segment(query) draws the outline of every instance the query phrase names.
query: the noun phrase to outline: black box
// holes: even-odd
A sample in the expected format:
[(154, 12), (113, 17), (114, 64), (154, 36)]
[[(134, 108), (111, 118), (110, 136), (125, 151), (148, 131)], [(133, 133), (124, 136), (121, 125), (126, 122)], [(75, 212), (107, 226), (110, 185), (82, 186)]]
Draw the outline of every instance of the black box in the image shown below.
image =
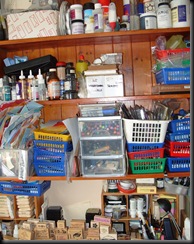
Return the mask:
[(17, 79), (18, 79), (21, 73), (21, 70), (23, 70), (23, 74), (24, 74), (26, 78), (29, 74), (29, 71), (32, 70), (32, 73), (35, 77), (38, 73), (38, 70), (41, 69), (41, 74), (45, 73), (49, 71), (49, 68), (55, 68), (56, 66), (57, 60), (54, 56), (50, 55), (46, 55), (41, 57), (29, 60), (24, 62), (9, 66), (5, 67), (4, 68), (4, 72), (7, 76), (11, 77), (11, 75), (16, 75)]
[(101, 215), (101, 209), (97, 208), (90, 208), (86, 210), (86, 228), (87, 228), (91, 227), (90, 222), (92, 220), (94, 220), (94, 216), (97, 215)]
[(46, 211), (46, 219), (49, 220), (55, 220), (56, 223), (58, 220), (62, 220), (63, 218), (63, 214), (62, 207), (60, 206), (49, 206)]

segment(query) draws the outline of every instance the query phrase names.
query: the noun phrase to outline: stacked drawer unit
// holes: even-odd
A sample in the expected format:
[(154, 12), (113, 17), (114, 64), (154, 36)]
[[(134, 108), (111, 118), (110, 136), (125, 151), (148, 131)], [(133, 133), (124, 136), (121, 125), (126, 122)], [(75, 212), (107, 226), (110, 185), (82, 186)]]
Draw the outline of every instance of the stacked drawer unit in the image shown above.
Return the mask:
[(130, 167), (133, 174), (141, 174), (160, 173), (164, 172), (166, 160), (164, 156), (164, 142), (167, 129), (169, 121), (165, 120), (141, 120), (127, 119), (123, 118), (124, 129), (124, 133), (127, 141), (127, 151), (129, 162)]
[(81, 170), (83, 176), (96, 177), (103, 176), (107, 177), (112, 176), (122, 176), (126, 174), (126, 166), (125, 147), (125, 143), (123, 133), (122, 120), (121, 116), (104, 116), (102, 117), (79, 117), (78, 122), (80, 142), (80, 148)]

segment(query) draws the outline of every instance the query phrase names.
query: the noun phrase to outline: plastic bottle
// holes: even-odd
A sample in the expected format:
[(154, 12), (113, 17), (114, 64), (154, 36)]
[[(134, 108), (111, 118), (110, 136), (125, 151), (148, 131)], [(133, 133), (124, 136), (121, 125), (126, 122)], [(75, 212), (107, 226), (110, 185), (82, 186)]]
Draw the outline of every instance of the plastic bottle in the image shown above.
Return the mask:
[(56, 68), (50, 68), (49, 71), (50, 74), (49, 75), (47, 87), (48, 87), (48, 99), (51, 100), (59, 100), (60, 98), (60, 82), (58, 77), (57, 74)]
[(83, 7), (84, 19), (85, 33), (93, 33), (94, 31), (94, 18), (93, 13), (94, 7), (94, 3), (90, 2), (88, 2), (84, 4)]
[(116, 11), (116, 7), (115, 3), (111, 2), (109, 5), (109, 13), (108, 17), (110, 28), (111, 26), (111, 28), (113, 32), (116, 26), (117, 16)]
[(21, 85), (21, 91), (22, 99), (27, 99), (28, 98), (27, 95), (27, 82), (26, 78), (23, 73), (23, 70), (21, 70), (21, 76), (20, 74), (19, 78)]
[(130, 0), (130, 30), (139, 30), (140, 28), (140, 15), (139, 17), (137, 8), (138, 4), (138, 0)]
[(60, 99), (64, 99), (65, 85), (65, 71), (66, 63), (64, 62), (58, 62), (56, 63), (57, 71), (57, 75), (60, 81)]
[(76, 71), (76, 76), (78, 77), (81, 72), (82, 75), (84, 71), (88, 69), (88, 63), (89, 62), (85, 61), (84, 55), (79, 55), (79, 59), (78, 62), (77, 62), (75, 67)]
[(18, 224), (15, 224), (14, 226), (13, 237), (16, 239), (18, 239), (18, 234), (19, 236), (18, 229)]
[(172, 26), (171, 14), (171, 10), (169, 5), (170, 4), (165, 2), (163, 3), (159, 3), (157, 13), (157, 23), (158, 29), (163, 28), (171, 28)]
[(103, 32), (104, 30), (104, 21), (102, 6), (100, 3), (95, 3), (95, 9), (93, 10), (94, 22), (94, 32)]
[(17, 76), (13, 75), (11, 77), (11, 100), (16, 100), (17, 99), (16, 94), (16, 84), (17, 80), (16, 82), (16, 77)]
[(32, 79), (31, 86), (31, 100), (32, 100), (36, 101), (39, 100), (39, 93), (38, 80), (34, 78)]
[(32, 93), (31, 89), (32, 85), (32, 82), (35, 78), (33, 74), (32, 75), (32, 70), (30, 70), (29, 73), (27, 81), (27, 96), (28, 100), (32, 100)]
[(3, 101), (4, 97), (3, 99), (3, 78), (0, 78), (0, 101)]
[(4, 75), (3, 80), (3, 100), (6, 101), (10, 101), (11, 99), (11, 88), (9, 84), (9, 79), (7, 75)]
[(122, 15), (122, 21), (120, 25), (122, 24), (126, 24), (126, 30), (130, 30), (130, 24), (128, 20), (128, 15)]
[(46, 88), (45, 81), (42, 74), (41, 73), (41, 69), (39, 69), (39, 72), (37, 76), (38, 84), (38, 90), (39, 96), (39, 100), (46, 100)]

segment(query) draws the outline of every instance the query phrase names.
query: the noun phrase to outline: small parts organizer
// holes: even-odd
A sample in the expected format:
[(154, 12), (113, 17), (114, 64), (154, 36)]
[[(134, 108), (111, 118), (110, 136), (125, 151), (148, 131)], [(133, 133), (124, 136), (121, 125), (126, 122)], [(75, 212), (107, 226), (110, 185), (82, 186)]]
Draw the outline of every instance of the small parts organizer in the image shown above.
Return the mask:
[(165, 153), (168, 155), (167, 160), (167, 164), (169, 172), (189, 172), (190, 170), (190, 118), (185, 118), (183, 119), (173, 120), (169, 122), (169, 123), (166, 135), (165, 144)]
[(133, 174), (161, 173), (164, 172), (166, 160), (164, 156), (164, 142), (167, 129), (169, 121), (165, 120), (140, 120), (124, 119), (123, 117), (124, 128), (124, 132), (127, 142), (127, 153), (130, 167)]

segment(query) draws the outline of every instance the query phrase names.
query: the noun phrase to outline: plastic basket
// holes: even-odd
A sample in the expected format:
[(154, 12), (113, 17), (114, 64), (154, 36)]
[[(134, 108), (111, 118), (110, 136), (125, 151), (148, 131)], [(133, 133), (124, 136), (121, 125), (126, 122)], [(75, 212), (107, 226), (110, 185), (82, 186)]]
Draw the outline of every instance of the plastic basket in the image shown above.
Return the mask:
[(188, 158), (183, 158), (167, 157), (167, 164), (169, 172), (189, 172), (190, 170), (190, 158), (186, 157)]
[(165, 181), (164, 182), (165, 192), (167, 193), (181, 195), (187, 195), (188, 193), (189, 187), (180, 185), (176, 185), (171, 183), (169, 183)]
[(190, 142), (176, 142), (168, 141), (169, 140), (165, 141), (165, 146), (164, 144), (165, 150), (165, 152), (168, 156), (173, 157), (190, 157)]
[(164, 172), (165, 166), (166, 158), (157, 158), (155, 159), (145, 159), (129, 160), (129, 163), (133, 174), (147, 174), (156, 173), (160, 173)]
[(66, 135), (60, 134), (49, 133), (43, 132), (39, 130), (34, 130), (34, 136), (36, 140), (42, 140), (57, 141), (71, 141), (72, 139), (70, 134)]
[(161, 148), (164, 146), (164, 143), (128, 143), (127, 141), (127, 151), (130, 152), (137, 152), (147, 150), (152, 150), (156, 149)]
[(172, 141), (183, 142), (190, 142), (190, 133), (180, 133), (182, 132), (175, 133), (171, 133), (167, 132), (166, 136), (166, 140)]
[(161, 84), (190, 84), (190, 67), (183, 67), (185, 68), (179, 67), (181, 68), (177, 67), (173, 68), (172, 67), (170, 68), (163, 68), (159, 70), (159, 71), (155, 73), (156, 83)]
[(37, 176), (65, 176), (66, 174), (66, 153), (56, 153), (41, 149), (38, 149), (38, 148), (34, 150), (34, 162), (33, 160), (35, 171)]
[(184, 118), (186, 119), (182, 119), (172, 120), (169, 122), (167, 130), (170, 132), (177, 132), (186, 133), (190, 133), (190, 118)]
[(59, 153), (63, 153), (72, 151), (73, 147), (73, 145), (71, 141), (67, 141), (63, 142), (59, 141), (40, 140), (34, 140), (34, 150), (39, 149), (47, 150), (47, 151)]
[(127, 119), (123, 118), (124, 127), (124, 131), (127, 142), (138, 143), (163, 143), (165, 138), (166, 133), (169, 121), (165, 120), (137, 120)]
[(173, 55), (180, 53), (184, 54), (185, 53), (190, 53), (190, 48), (179, 48), (175, 49), (171, 49), (163, 50), (155, 49), (156, 58), (158, 59), (162, 59), (171, 57)]
[(128, 158), (131, 159), (138, 159), (153, 158), (163, 158), (164, 156), (164, 148), (157, 148), (159, 149), (148, 150), (136, 152), (128, 152)]
[(36, 196), (40, 196), (50, 188), (51, 182), (51, 181), (36, 182), (30, 183), (31, 182), (25, 183), (21, 183), (10, 181), (6, 181), (4, 182), (0, 182), (0, 192), (4, 194), (14, 194), (19, 195)]

